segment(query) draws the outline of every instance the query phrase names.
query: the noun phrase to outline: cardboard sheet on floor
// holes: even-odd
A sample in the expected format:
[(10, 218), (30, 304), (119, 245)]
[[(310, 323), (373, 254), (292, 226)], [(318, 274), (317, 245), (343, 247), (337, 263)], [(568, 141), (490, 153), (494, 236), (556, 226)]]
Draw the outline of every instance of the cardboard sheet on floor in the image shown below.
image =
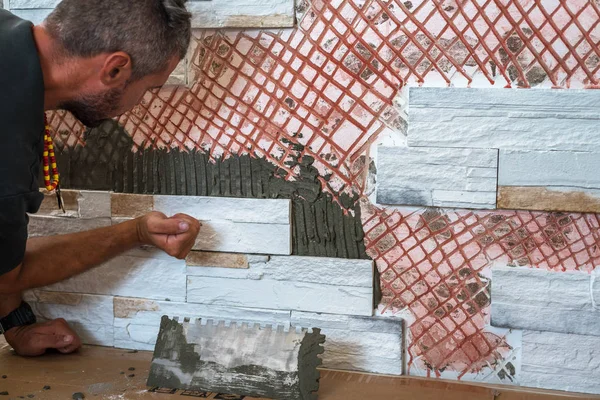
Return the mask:
[[(152, 356), (152, 352), (137, 352), (108, 348), (86, 346), (73, 355), (51, 354), (34, 358), (25, 358), (16, 356), (0, 336), (0, 393), (9, 392), (6, 396), (0, 395), (0, 399), (37, 399), (60, 400), (71, 399), (75, 392), (85, 393), (85, 399), (120, 400), (192, 398), (217, 399), (240, 399), (240, 397), (208, 393), (163, 390), (145, 387)], [(392, 377), (335, 371), (322, 371), (319, 400), (493, 400), (499, 397), (504, 400), (556, 400), (600, 398), (596, 397), (535, 391), (526, 392), (507, 387), (487, 387), (460, 383), (401, 377)], [(243, 400), (258, 400), (246, 396)]]

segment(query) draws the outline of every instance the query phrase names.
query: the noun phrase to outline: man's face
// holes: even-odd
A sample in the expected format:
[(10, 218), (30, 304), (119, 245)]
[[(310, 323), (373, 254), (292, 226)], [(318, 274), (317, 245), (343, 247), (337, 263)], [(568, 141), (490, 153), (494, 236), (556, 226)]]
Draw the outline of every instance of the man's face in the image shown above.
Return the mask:
[(102, 92), (90, 93), (84, 93), (75, 99), (61, 104), (59, 108), (69, 111), (86, 126), (91, 128), (96, 127), (103, 123), (107, 119), (115, 117), (128, 111), (140, 102), (146, 91), (163, 86), (179, 61), (178, 57), (174, 57), (164, 71), (151, 75), (145, 77), (134, 82), (129, 82), (122, 87), (106, 89)]

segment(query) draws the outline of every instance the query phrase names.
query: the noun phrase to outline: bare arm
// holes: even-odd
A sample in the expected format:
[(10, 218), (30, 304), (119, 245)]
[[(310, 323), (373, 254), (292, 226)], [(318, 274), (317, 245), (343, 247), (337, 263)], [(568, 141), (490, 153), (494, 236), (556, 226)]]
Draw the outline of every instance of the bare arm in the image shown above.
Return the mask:
[(100, 264), (140, 244), (151, 244), (165, 250), (168, 254), (178, 258), (184, 258), (192, 247), (200, 227), (198, 222), (190, 217), (179, 214), (171, 218), (155, 212), (139, 218), (116, 225), (78, 233), (28, 239), (26, 253), (22, 264), (14, 270), (0, 277), (0, 294), (8, 295), (58, 282), (79, 274)]
[[(186, 215), (178, 214), (170, 218), (161, 213), (153, 212), (143, 217), (116, 225), (73, 234), (28, 239), (26, 251), (22, 264), (9, 273), (0, 276), (0, 317), (5, 316), (18, 307), (21, 301), (21, 291), (44, 286), (64, 280), (90, 269), (140, 244), (148, 244), (156, 246), (172, 256), (183, 259), (192, 248), (200, 228), (200, 222)], [(18, 347), (12, 342), (31, 343), (31, 338), (15, 339), (15, 334), (26, 329), (14, 328), (6, 333), (6, 338), (13, 347)], [(30, 356), (39, 351), (37, 347), (33, 353), (27, 350), (19, 352)], [(49, 328), (41, 326), (42, 330)]]
[(34, 238), (28, 240), (25, 256), (21, 265), (5, 275), (0, 276), (0, 317), (5, 316), (18, 307), (21, 301), (21, 292), (28, 289), (40, 287), (61, 281), (85, 271), (133, 247), (140, 242), (137, 230), (137, 221), (133, 220), (117, 225), (73, 234)]
[(13, 281), (8, 285), (0, 286), (0, 293), (13, 293), (44, 286), (61, 281), (85, 271), (141, 243), (137, 231), (137, 221), (133, 220), (121, 224), (73, 234), (34, 238), (28, 240), (25, 256), (22, 264), (9, 274), (12, 275), (0, 281)]

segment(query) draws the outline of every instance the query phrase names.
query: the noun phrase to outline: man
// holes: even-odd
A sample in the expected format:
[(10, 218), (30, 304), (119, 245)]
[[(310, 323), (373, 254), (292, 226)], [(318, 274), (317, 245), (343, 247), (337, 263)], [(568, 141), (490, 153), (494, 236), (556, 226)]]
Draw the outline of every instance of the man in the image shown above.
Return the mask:
[(178, 258), (184, 258), (192, 247), (200, 229), (199, 221), (180, 213), (170, 218), (160, 213), (153, 212), (132, 221), (87, 232), (27, 240), (27, 213), (36, 213), (44, 196), (39, 191), (38, 177), (43, 146), (44, 110), (66, 109), (88, 127), (98, 126), (103, 120), (122, 114), (139, 102), (146, 91), (163, 85), (187, 50), (191, 34), (190, 15), (185, 8), (184, 0), (63, 0), (41, 26), (34, 26), (4, 10), (0, 10), (0, 318), (6, 340), (19, 355), (30, 356), (42, 355), (48, 348), (69, 354), (80, 347), (81, 341), (64, 320), (36, 323), (27, 304), (22, 302), (21, 293), (25, 290), (45, 286), (79, 274), (125, 251), (141, 244), (153, 245)]

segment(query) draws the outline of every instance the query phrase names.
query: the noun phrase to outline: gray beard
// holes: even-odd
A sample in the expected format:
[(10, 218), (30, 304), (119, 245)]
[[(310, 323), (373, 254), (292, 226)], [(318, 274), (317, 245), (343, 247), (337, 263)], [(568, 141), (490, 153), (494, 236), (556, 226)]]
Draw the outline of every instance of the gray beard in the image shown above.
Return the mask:
[(77, 99), (61, 103), (58, 108), (71, 112), (79, 121), (89, 128), (96, 128), (108, 119), (114, 117), (119, 105), (123, 93), (123, 89), (109, 89), (106, 93), (99, 95), (85, 95)]

